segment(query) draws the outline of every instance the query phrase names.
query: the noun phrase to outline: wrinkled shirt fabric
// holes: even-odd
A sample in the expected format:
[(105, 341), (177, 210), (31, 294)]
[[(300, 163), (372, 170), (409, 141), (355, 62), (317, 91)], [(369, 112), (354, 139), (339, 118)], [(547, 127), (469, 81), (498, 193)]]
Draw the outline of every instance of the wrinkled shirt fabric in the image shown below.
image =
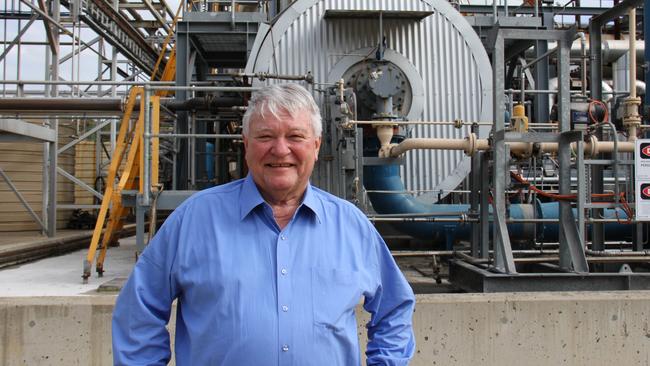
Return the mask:
[(141, 255), (117, 300), (113, 316), (113, 351), (115, 365), (166, 365), (171, 357), (167, 327), (174, 299), (178, 299), (176, 316), (175, 357), (177, 365), (296, 365), (359, 365), (361, 361), (354, 307), (364, 298), (363, 308), (370, 313), (371, 319), (366, 326), (369, 340), (366, 353), (368, 365), (407, 365), (415, 349), (411, 322), (414, 308), (414, 296), (381, 237), (362, 212), (348, 202), (309, 185), (302, 202), (289, 223), (282, 231), (273, 218), (272, 209), (262, 198), (250, 174), (244, 179), (202, 191), (189, 198), (172, 213)]

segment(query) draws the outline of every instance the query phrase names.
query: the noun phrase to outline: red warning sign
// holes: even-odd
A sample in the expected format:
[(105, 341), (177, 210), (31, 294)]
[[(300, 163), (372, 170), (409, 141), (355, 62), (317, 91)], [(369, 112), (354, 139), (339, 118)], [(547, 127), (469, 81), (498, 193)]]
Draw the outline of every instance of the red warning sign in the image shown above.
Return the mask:
[(641, 184), (640, 190), (641, 188), (641, 193), (640, 195), (642, 200), (650, 200), (650, 184)]
[(650, 159), (650, 143), (642, 143), (640, 146), (640, 158), (645, 159)]

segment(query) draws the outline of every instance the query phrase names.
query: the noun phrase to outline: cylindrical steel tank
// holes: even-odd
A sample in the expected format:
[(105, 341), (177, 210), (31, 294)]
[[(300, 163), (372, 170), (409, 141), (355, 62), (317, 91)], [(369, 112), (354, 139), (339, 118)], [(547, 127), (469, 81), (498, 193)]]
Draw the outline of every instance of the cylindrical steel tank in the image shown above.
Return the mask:
[[(279, 15), (270, 27), (262, 27), (251, 52), (246, 71), (301, 75), (311, 72), (315, 78), (314, 93), (318, 100), (321, 94), (317, 91), (332, 84), (361, 63), (373, 61), (381, 38), (386, 49), (382, 58), (399, 67), (406, 77), (411, 100), (403, 106), (401, 112), (410, 120), (449, 121), (460, 119), (466, 121), (489, 121), (492, 117), (492, 72), (487, 54), (478, 36), (460, 13), (447, 2), (424, 0), (405, 1), (385, 0), (297, 0)], [(462, 152), (421, 150), (408, 153), (400, 173), (407, 189), (429, 191), (419, 196), (421, 200), (431, 203), (437, 201), (440, 190), (454, 189), (469, 173), (469, 160)], [(408, 132), (410, 137), (463, 138), (468, 134), (468, 128), (458, 129), (452, 126), (414, 125)], [(314, 181), (318, 182), (321, 176), (336, 174), (336, 170), (328, 170), (321, 164), (314, 172)], [(484, 136), (488, 133), (488, 127), (483, 126), (478, 134)], [(384, 40), (379, 36), (381, 27)]]

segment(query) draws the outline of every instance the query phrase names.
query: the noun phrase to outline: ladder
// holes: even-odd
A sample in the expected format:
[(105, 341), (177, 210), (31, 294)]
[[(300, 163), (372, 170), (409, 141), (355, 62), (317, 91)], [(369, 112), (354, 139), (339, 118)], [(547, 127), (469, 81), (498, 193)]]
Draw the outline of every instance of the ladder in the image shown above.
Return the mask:
[[(159, 152), (160, 98), (167, 96), (173, 92), (165, 90), (158, 90), (151, 98), (145, 98), (145, 89), (139, 85), (130, 89), (124, 113), (122, 117), (115, 150), (112, 156), (108, 174), (107, 184), (89, 248), (83, 263), (82, 281), (86, 284), (91, 274), (92, 265), (96, 257), (96, 271), (99, 277), (103, 277), (104, 269), (104, 261), (110, 244), (116, 242), (130, 210), (122, 204), (122, 191), (136, 190), (142, 195), (146, 189), (156, 193), (158, 189)], [(142, 177), (147, 166), (144, 160), (144, 150), (145, 108), (151, 108), (151, 134), (155, 137), (151, 138), (151, 187), (144, 187)], [(181, 10), (184, 5), (182, 1), (175, 15), (171, 28), (173, 30), (168, 32), (150, 79), (155, 80), (158, 69), (165, 55), (174, 30), (180, 17)], [(171, 50), (159, 81), (174, 81), (176, 72), (176, 44)], [(130, 127), (136, 105), (140, 105), (134, 125)], [(118, 176), (120, 182), (114, 184)], [(126, 164), (122, 164), (126, 155)], [(107, 227), (103, 230), (105, 223)]]

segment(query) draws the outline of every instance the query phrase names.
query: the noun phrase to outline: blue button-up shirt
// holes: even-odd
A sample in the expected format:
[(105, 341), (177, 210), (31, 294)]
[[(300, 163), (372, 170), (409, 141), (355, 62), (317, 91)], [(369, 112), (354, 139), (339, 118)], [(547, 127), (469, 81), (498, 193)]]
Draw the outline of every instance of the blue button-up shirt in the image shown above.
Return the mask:
[(406, 365), (415, 350), (411, 323), (414, 304), (413, 294), (382, 239), (364, 215), (350, 203), (311, 186), (307, 188), (303, 201), (286, 227), (282, 231), (273, 218), (272, 209), (262, 198), (252, 177), (198, 192), (177, 208), (168, 219), (140, 257), (130, 277), (118, 298), (113, 317), (113, 349), (115, 365), (151, 365), (166, 364), (170, 358), (169, 335), (165, 327), (169, 319), (173, 300), (178, 298), (175, 345), (177, 365), (297, 365), (360, 365), (355, 307), (363, 296), (365, 309), (372, 314), (368, 329), (367, 361), (368, 365)]

